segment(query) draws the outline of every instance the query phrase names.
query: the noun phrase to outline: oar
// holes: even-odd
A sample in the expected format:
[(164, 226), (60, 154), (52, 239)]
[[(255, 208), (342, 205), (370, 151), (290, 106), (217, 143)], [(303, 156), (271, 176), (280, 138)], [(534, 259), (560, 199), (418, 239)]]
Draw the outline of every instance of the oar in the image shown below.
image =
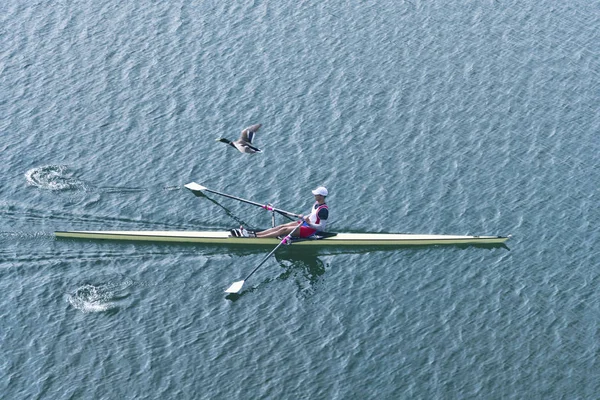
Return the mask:
[(276, 212), (285, 216), (297, 218), (301, 218), (301, 215), (300, 215), (283, 210), (275, 208), (268, 204), (262, 204), (227, 194), (216, 191), (205, 187), (195, 182), (192, 182), (185, 185), (184, 186), (193, 192), (197, 196), (204, 191), (226, 197), (243, 202), (249, 204), (257, 206), (267, 210)]
[(279, 247), (291, 239), (293, 233), (303, 224), (301, 220), (300, 223), (286, 236), (282, 240), (261, 262), (252, 272), (246, 276), (243, 280), (237, 281), (230, 285), (231, 286), (224, 291), (227, 293), (239, 293), (245, 281), (249, 279), (266, 261)]

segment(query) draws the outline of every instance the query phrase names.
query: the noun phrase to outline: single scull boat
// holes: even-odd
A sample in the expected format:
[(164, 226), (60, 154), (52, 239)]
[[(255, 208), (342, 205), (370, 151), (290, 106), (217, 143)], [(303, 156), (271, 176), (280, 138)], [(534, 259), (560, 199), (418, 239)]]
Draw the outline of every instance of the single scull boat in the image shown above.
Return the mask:
[[(394, 246), (417, 245), (436, 245), (440, 244), (457, 245), (492, 244), (502, 244), (510, 237), (498, 236), (472, 236), (425, 234), (360, 233), (327, 233), (312, 239), (296, 239), (291, 242), (295, 245), (308, 246)], [(63, 238), (120, 240), (183, 243), (222, 244), (231, 245), (260, 245), (273, 246), (279, 243), (281, 239), (275, 238), (236, 237), (228, 231), (56, 231), (55, 236)]]
[[(291, 242), (295, 245), (310, 246), (383, 246), (434, 245), (443, 244), (452, 245), (503, 244), (511, 236), (466, 236), (456, 235), (389, 233), (323, 233), (307, 239), (294, 238)], [(55, 235), (60, 238), (93, 239), (187, 243), (219, 244), (234, 245), (261, 245), (268, 246), (277, 245), (281, 239), (273, 238), (239, 237), (232, 235), (230, 231), (56, 231)], [(273, 213), (272, 221), (274, 226), (274, 214), (278, 213), (289, 218), (298, 218), (300, 215), (273, 207), (271, 204), (263, 204), (244, 199), (207, 188), (194, 182), (184, 185), (197, 196), (203, 196), (205, 191), (260, 207)]]
[[(285, 244), (293, 244), (299, 246), (397, 246), (452, 245), (503, 245), (511, 236), (471, 236), (428, 234), (372, 233), (329, 233), (321, 232), (311, 238), (301, 239), (292, 237), (293, 232), (300, 228), (299, 224), (293, 231), (283, 238), (270, 238), (242, 237), (233, 230), (229, 231), (56, 231), (55, 235), (59, 238), (90, 239), (184, 243), (201, 243), (211, 245), (248, 245), (277, 246), (242, 280), (234, 282), (224, 291), (232, 295), (240, 292), (244, 284), (267, 260), (278, 248)], [(194, 182), (184, 185), (197, 196), (203, 196), (205, 191), (263, 208), (272, 212), (272, 222), (275, 227), (275, 212), (291, 219), (299, 219), (300, 215), (276, 208), (269, 204), (262, 204), (212, 190)]]

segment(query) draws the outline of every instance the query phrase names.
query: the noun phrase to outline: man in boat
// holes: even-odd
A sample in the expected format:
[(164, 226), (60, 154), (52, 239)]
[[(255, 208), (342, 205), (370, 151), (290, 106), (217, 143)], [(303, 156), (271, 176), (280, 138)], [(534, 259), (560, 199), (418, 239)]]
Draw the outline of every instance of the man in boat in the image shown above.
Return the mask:
[(324, 231), (329, 214), (326, 202), (326, 198), (328, 191), (325, 187), (321, 186), (312, 191), (315, 198), (315, 202), (312, 208), (311, 213), (307, 216), (302, 216), (302, 222), (298, 221), (294, 221), (284, 224), (262, 231), (251, 233), (241, 227), (240, 230), (243, 236), (254, 236), (260, 238), (281, 237), (289, 234), (301, 223), (300, 228), (293, 232), (293, 237), (307, 238), (319, 232)]

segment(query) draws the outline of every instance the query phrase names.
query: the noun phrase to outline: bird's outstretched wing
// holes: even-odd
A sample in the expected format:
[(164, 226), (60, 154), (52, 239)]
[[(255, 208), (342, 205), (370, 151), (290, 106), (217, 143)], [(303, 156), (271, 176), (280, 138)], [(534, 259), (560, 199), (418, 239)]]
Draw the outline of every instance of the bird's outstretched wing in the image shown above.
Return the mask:
[(244, 141), (251, 144), (255, 134), (261, 126), (261, 124), (255, 124), (242, 130), (240, 140)]

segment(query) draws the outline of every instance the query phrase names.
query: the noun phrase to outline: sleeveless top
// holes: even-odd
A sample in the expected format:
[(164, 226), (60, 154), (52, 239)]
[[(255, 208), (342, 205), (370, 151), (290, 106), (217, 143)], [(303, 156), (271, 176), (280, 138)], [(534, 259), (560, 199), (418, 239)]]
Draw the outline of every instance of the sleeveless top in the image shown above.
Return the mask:
[(312, 209), (312, 211), (309, 217), (310, 224), (314, 226), (318, 231), (325, 231), (325, 227), (327, 222), (327, 217), (321, 219), (319, 216), (319, 212), (323, 209), (328, 210), (328, 206), (325, 204), (320, 205), (317, 203), (315, 203)]

